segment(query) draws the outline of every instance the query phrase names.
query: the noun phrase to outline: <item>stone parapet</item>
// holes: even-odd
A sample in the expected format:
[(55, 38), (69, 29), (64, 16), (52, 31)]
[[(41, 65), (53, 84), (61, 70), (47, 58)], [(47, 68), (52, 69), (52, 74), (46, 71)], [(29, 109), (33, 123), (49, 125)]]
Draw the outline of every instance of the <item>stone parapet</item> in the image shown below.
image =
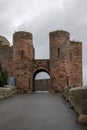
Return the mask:
[(82, 114), (82, 115), (79, 116), (77, 121), (79, 122), (77, 123), (83, 124), (87, 124), (87, 115)]
[(76, 87), (74, 86), (68, 86), (64, 88), (64, 92), (63, 95), (66, 100), (69, 101), (70, 105), (70, 107), (73, 107), (75, 111), (78, 115), (78, 117), (77, 122), (81, 124), (87, 124), (87, 86)]
[(0, 100), (10, 97), (15, 93), (16, 93), (16, 87), (8, 86), (4, 86), (6, 87), (0, 87)]
[(69, 100), (69, 91), (71, 88), (75, 88), (75, 86), (68, 86), (64, 88), (64, 97), (65, 97), (68, 102)]
[(80, 115), (81, 114), (87, 114), (87, 88), (85, 87), (75, 87), (77, 88), (73, 88), (69, 90), (69, 100), (77, 113)]
[(74, 109), (78, 114), (79, 116), (77, 121), (79, 122), (77, 123), (87, 124), (87, 86), (85, 87), (81, 87), (73, 88), (69, 90), (69, 100)]

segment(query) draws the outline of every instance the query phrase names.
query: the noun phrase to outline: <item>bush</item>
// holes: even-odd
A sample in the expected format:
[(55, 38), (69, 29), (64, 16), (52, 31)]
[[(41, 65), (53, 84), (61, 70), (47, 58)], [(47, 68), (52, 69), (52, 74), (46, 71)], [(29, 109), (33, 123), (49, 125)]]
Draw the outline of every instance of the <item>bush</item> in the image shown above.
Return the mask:
[(4, 86), (3, 81), (3, 80), (0, 76), (0, 87), (3, 87)]
[(7, 85), (8, 72), (6, 70), (2, 70), (2, 67), (0, 62), (0, 87), (4, 87), (2, 86)]
[(5, 69), (2, 73), (3, 85), (7, 85), (7, 83), (8, 73)]

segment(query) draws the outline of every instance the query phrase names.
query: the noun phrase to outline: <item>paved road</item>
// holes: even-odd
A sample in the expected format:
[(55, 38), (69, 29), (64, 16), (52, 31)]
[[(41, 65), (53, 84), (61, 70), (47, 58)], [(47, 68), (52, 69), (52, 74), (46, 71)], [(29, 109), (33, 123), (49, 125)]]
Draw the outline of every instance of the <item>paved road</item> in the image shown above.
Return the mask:
[(17, 95), (14, 97), (7, 99), (3, 101), (0, 101), (0, 130), (87, 130), (87, 127), (81, 126), (79, 126), (76, 122), (76, 116), (74, 112), (69, 107), (61, 96), (60, 94), (39, 93), (32, 93), (34, 94), (29, 94)]

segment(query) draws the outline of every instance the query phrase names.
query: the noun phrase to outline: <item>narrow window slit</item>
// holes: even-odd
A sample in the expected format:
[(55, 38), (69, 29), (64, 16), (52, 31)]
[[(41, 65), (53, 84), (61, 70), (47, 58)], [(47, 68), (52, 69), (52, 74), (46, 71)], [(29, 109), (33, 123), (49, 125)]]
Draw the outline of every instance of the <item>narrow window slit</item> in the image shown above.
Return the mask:
[(60, 48), (58, 48), (58, 58), (60, 58)]

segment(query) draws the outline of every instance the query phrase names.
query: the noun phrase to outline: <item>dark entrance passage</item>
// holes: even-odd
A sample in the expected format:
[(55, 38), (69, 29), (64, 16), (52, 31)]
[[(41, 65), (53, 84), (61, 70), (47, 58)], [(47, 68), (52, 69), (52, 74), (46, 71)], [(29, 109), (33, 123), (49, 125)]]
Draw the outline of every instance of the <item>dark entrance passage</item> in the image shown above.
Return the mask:
[(35, 72), (33, 80), (33, 91), (49, 91), (51, 83), (50, 82), (50, 77), (47, 71), (43, 70), (39, 70)]

